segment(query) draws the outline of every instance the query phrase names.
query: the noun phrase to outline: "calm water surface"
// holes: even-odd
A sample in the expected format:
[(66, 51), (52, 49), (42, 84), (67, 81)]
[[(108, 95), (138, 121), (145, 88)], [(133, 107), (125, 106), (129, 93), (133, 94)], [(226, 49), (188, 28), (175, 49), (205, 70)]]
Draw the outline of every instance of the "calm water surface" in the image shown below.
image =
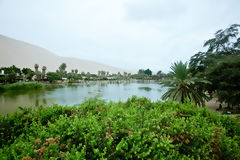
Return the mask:
[(54, 103), (62, 105), (70, 105), (79, 104), (87, 98), (96, 97), (96, 96), (107, 101), (117, 101), (121, 100), (124, 101), (133, 95), (140, 97), (145, 97), (149, 98), (153, 101), (161, 100), (160, 98), (167, 88), (162, 88), (160, 84), (153, 82), (125, 82), (121, 83), (113, 82), (86, 82), (70, 86), (66, 86), (62, 88), (58, 88), (49, 90), (43, 90), (21, 91), (11, 91), (0, 93), (0, 112), (4, 114), (10, 113), (15, 111), (18, 106), (36, 106), (44, 104), (45, 105), (50, 105)]

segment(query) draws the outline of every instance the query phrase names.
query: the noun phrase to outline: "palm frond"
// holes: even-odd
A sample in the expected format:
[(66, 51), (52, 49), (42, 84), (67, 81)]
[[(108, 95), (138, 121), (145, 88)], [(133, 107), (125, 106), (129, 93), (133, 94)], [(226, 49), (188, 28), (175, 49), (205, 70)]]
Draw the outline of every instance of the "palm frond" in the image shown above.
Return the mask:
[(188, 63), (179, 62), (175, 63), (171, 66), (172, 72), (171, 71), (172, 77), (166, 79), (161, 82), (162, 86), (168, 87), (168, 91), (167, 92), (163, 94), (162, 99), (166, 100), (171, 99), (182, 103), (187, 99), (188, 99), (196, 104), (196, 105), (201, 106), (209, 99), (203, 91), (201, 91), (197, 90), (196, 82), (197, 83), (209, 83), (211, 82), (199, 78), (193, 77), (189, 74), (189, 70), (187, 64)]

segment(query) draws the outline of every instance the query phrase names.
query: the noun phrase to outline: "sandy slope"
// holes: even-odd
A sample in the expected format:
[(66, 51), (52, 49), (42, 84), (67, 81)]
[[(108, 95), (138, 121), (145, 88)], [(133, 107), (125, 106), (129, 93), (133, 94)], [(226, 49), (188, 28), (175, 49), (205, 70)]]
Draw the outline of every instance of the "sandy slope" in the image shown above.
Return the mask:
[(39, 64), (40, 68), (45, 65), (46, 67), (47, 65), (47, 71), (56, 71), (56, 70), (60, 65), (63, 62), (67, 64), (67, 70), (69, 71), (72, 69), (78, 69), (79, 71), (80, 72), (85, 71), (83, 72), (97, 73), (99, 69), (100, 70), (103, 70), (108, 71), (111, 73), (124, 72), (125, 70), (109, 66), (95, 62), (91, 61), (74, 58), (62, 57), (60, 57), (49, 51), (45, 49), (20, 41), (13, 39), (0, 35), (0, 67), (5, 66), (9, 66), (14, 65), (21, 68), (25, 67), (34, 68), (34, 64)]

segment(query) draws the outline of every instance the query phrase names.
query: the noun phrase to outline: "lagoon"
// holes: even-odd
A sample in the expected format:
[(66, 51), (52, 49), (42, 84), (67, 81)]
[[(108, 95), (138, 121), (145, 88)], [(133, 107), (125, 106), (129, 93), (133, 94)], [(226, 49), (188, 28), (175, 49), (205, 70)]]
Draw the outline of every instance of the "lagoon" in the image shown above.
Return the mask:
[(139, 97), (146, 97), (154, 101), (161, 100), (161, 96), (166, 92), (166, 88), (163, 88), (158, 82), (150, 81), (126, 81), (122, 82), (112, 81), (89, 81), (70, 85), (68, 84), (64, 85), (62, 88), (46, 89), (26, 91), (7, 91), (0, 94), (0, 113), (5, 114), (14, 112), (18, 106), (24, 107), (44, 105), (58, 104), (61, 105), (73, 105), (82, 103), (85, 100), (89, 98), (98, 97), (99, 99), (103, 99), (107, 101), (113, 101), (115, 102), (120, 100), (125, 102), (129, 98), (135, 95)]

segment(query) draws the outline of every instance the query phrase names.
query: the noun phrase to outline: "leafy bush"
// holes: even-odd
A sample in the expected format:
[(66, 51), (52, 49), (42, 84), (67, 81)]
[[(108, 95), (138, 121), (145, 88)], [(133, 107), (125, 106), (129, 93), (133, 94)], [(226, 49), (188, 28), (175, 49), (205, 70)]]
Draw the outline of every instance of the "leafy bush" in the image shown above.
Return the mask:
[(239, 124), (234, 117), (219, 115), (205, 108), (196, 108), (189, 102), (181, 104), (172, 101), (162, 102), (152, 102), (145, 98), (138, 98), (134, 96), (125, 102), (119, 102), (115, 103), (111, 102), (107, 103), (105, 101), (96, 99), (89, 99), (79, 105), (71, 106), (65, 106), (53, 105), (49, 107), (30, 109), (32, 108), (21, 108), (15, 113), (4, 116), (0, 116), (0, 157), (3, 159), (93, 159), (196, 159), (240, 159), (240, 128)]
[(51, 83), (57, 80), (61, 80), (62, 78), (61, 79), (61, 74), (57, 72), (48, 72), (47, 75), (47, 80)]

